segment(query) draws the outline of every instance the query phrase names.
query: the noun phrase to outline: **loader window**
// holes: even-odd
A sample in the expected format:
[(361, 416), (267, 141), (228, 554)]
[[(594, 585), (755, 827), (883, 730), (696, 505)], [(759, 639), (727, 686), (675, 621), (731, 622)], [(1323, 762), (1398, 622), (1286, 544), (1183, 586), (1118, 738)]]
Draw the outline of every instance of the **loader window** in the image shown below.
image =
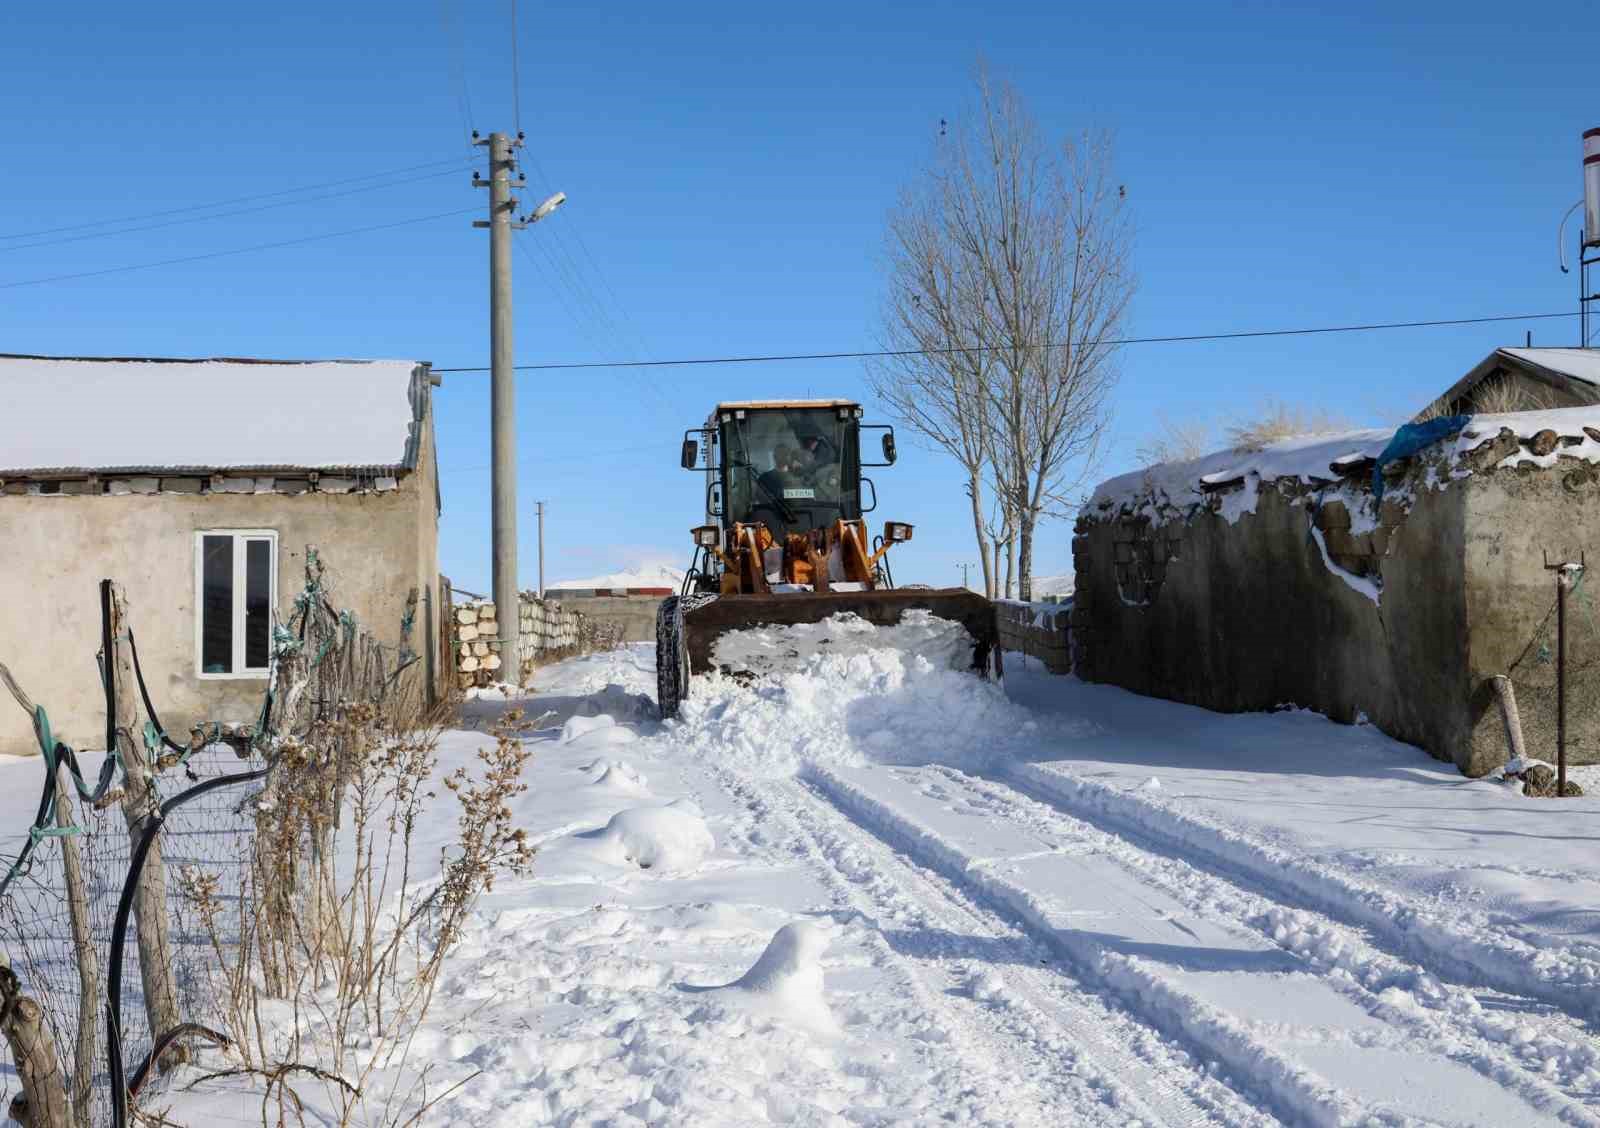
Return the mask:
[(762, 521), (777, 535), (826, 527), (839, 518), (854, 519), (860, 515), (858, 438), (855, 418), (841, 419), (835, 408), (747, 409), (745, 418), (723, 422), (725, 511), (727, 521)]

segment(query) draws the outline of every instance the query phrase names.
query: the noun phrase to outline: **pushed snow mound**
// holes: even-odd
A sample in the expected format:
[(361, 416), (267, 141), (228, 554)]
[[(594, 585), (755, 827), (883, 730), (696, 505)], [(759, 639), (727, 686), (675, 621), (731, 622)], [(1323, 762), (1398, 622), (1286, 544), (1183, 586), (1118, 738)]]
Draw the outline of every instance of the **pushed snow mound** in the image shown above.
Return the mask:
[(741, 633), (740, 654), (781, 659), (777, 638), (785, 636), (793, 646), (807, 641), (810, 650), (787, 657), (775, 671), (755, 681), (715, 674), (696, 681), (695, 693), (682, 706), (677, 724), (668, 731), (675, 753), (758, 776), (794, 775), (813, 763), (849, 767), (871, 762), (896, 764), (943, 763), (968, 769), (984, 768), (997, 757), (1021, 755), (1036, 744), (1041, 732), (1033, 713), (1008, 701), (1001, 686), (965, 671), (973, 645), (964, 627), (915, 611), (894, 627), (876, 627), (854, 616), (840, 616), (801, 628), (762, 628)]
[(648, 794), (647, 779), (639, 770), (626, 762), (609, 760), (601, 758), (585, 766), (580, 770), (591, 774), (590, 785), (617, 794), (638, 796)]
[(927, 610), (911, 610), (895, 626), (877, 626), (850, 612), (842, 612), (814, 623), (763, 626), (724, 634), (714, 645), (711, 656), (713, 666), (765, 675), (786, 673), (832, 659), (847, 658), (884, 649), (897, 649), (920, 656), (932, 665), (957, 671), (971, 666), (974, 640), (960, 624), (933, 617)]
[(826, 1003), (821, 958), (829, 943), (829, 935), (820, 927), (811, 921), (795, 921), (779, 928), (755, 963), (742, 977), (732, 983), (708, 989), (723, 996), (736, 998), (779, 1019), (822, 1032), (837, 1032), (838, 1026)]
[(682, 871), (694, 868), (715, 848), (715, 839), (701, 814), (692, 803), (680, 800), (668, 806), (630, 809), (614, 815), (598, 836), (606, 849), (619, 862), (636, 864), (641, 870)]

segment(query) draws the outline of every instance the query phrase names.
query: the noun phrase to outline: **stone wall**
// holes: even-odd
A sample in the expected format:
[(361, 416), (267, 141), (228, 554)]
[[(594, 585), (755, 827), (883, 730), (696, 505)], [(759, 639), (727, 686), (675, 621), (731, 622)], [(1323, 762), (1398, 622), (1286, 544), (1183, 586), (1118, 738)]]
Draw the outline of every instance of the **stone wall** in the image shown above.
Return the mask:
[(997, 618), (1002, 648), (1007, 651), (1020, 652), (1039, 659), (1050, 672), (1060, 674), (1072, 673), (1070, 617), (1070, 604), (1027, 603), (1002, 600), (996, 602)]
[[(1072, 617), (1073, 667), (1079, 677), (1226, 712), (1306, 707), (1348, 724), (1362, 719), (1476, 776), (1503, 764), (1507, 748), (1488, 679), (1506, 673), (1516, 687), (1529, 753), (1554, 759), (1554, 580), (1543, 559), (1578, 559), (1592, 543), (1600, 565), (1600, 432), (1594, 408), (1492, 418), (1385, 469), (1386, 493), (1376, 500), (1371, 455), (1327, 458), (1280, 475), (1228, 471), (1191, 477), (1194, 492), (1174, 498), (1162, 489), (1103, 491), (1079, 519), (1073, 546), (1078, 585)], [(1568, 608), (1568, 754), (1573, 762), (1600, 762), (1600, 631), (1577, 603)], [(1271, 460), (1237, 454), (1246, 466), (1271, 465)]]
[(526, 685), (534, 669), (540, 664), (576, 653), (582, 644), (585, 616), (556, 602), (539, 600), (533, 593), (523, 592), (519, 601), (519, 658), (515, 677), (511, 677), (500, 652), (498, 610), (492, 601), (475, 601), (457, 605), (453, 614), (457, 683), (461, 689), (504, 682)]
[(620, 631), (623, 642), (655, 641), (656, 616), (661, 600), (675, 593), (671, 588), (628, 588), (624, 589), (546, 589), (545, 600), (577, 609), (598, 623), (613, 624)]

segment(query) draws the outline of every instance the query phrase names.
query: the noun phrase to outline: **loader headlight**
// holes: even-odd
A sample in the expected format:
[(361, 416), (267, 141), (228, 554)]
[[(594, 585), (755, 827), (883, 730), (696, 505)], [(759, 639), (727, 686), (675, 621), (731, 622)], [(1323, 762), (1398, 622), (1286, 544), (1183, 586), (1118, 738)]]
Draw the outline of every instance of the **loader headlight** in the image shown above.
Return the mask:
[(885, 540), (889, 542), (902, 542), (911, 540), (913, 533), (913, 524), (896, 522), (886, 522), (885, 529)]
[(720, 531), (718, 527), (713, 525), (695, 527), (692, 531), (693, 542), (698, 546), (703, 547), (716, 547), (720, 538)]

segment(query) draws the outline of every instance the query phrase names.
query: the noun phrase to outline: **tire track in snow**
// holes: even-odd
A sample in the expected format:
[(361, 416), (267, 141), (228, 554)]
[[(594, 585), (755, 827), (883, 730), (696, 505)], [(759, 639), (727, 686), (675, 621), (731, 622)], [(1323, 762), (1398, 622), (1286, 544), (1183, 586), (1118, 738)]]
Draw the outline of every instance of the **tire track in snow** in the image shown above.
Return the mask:
[[(899, 969), (903, 988), (981, 1059), (1008, 1063), (1020, 1084), (1041, 1089), (1040, 1124), (1082, 1123), (1176, 1125), (1264, 1125), (1273, 1122), (1152, 1031), (1111, 1010), (1054, 971), (1035, 970), (1032, 965), (1049, 959), (1049, 949), (971, 902), (942, 879), (908, 863), (794, 780), (750, 780), (728, 769), (711, 770), (721, 786), (749, 807), (763, 825), (775, 819), (790, 825), (792, 845), (835, 896), (845, 918), (865, 921), (882, 962)], [(893, 943), (885, 923), (925, 934), (918, 942)], [(945, 979), (945, 990), (930, 990), (925, 982), (930, 971)], [(1015, 961), (997, 966), (997, 946)], [(950, 996), (966, 996), (970, 1003), (952, 1004)]]
[[(997, 872), (909, 814), (824, 767), (807, 771), (807, 781), (865, 828), (1017, 918), (1142, 1017), (1214, 1055), (1237, 1076), (1255, 1086), (1281, 1114), (1294, 1123), (1411, 1123), (1409, 1116), (1392, 1110), (1386, 1100), (1370, 1108), (1274, 1048), (1234, 1017), (1206, 1001), (1179, 976), (1161, 972), (1162, 962), (1114, 950), (1112, 943), (1081, 927), (1082, 921), (1062, 917), (1062, 906)], [(1600, 1123), (1591, 1113), (1513, 1063), (1502, 1060), (1482, 1037), (1466, 1036), (1474, 1044), (1465, 1051), (1455, 1046), (1463, 1061), (1548, 1114), (1579, 1125)], [(1063, 830), (1052, 838), (1072, 840), (1074, 855), (1097, 844), (1083, 841), (1083, 829), (1101, 840), (1108, 836), (1091, 828), (1041, 825), (1064, 817), (1021, 796), (1000, 794), (998, 784), (981, 785), (953, 769), (923, 769), (964, 787), (986, 787), (994, 817), (1016, 821), (1035, 830)], [(1447, 1058), (1398, 1013), (1384, 1016), (1397, 1030), (1390, 1040), (1396, 1047)], [(1147, 872), (1128, 867), (1129, 884), (1172, 894), (1190, 875), (1178, 874), (1175, 880), (1153, 881)], [(1373, 998), (1336, 964), (1322, 970), (1344, 995), (1354, 991)], [(1200, 902), (1219, 890), (1214, 887), (1185, 891)], [(1014, 869), (1029, 855), (1008, 856), (1005, 868)], [(1223, 923), (1238, 927), (1238, 922), (1227, 916)], [(1173, 926), (1187, 933), (1180, 920)]]
[(1178, 808), (1167, 800), (1129, 793), (1108, 784), (1029, 763), (1015, 765), (999, 775), (1064, 812), (1161, 854), (1183, 860), (1284, 904), (1307, 909), (1366, 932), (1379, 947), (1422, 966), (1439, 978), (1470, 987), (1480, 986), (1547, 1005), (1590, 1025), (1600, 1023), (1600, 962), (1576, 946), (1553, 951), (1496, 928), (1473, 929), (1411, 903), (1396, 892), (1363, 881), (1233, 828)]
[(1049, 793), (1030, 787), (1026, 774), (1008, 771), (999, 781), (974, 778), (952, 768), (931, 769), (1005, 807), (1009, 817), (1064, 834), (1097, 838), (1133, 879), (1163, 890), (1201, 916), (1246, 928), (1291, 953), (1363, 1007), (1382, 1013), (1390, 1021), (1407, 1024), (1448, 1054), (1536, 1105), (1574, 1124), (1600, 1124), (1600, 1046), (1570, 1019), (1548, 1023), (1543, 1034), (1532, 1030), (1523, 1021), (1489, 1013), (1469, 989), (1440, 981), (1424, 968), (1373, 948), (1362, 932), (1313, 912), (1284, 905), (1279, 899), (1143, 844), (1136, 835), (1104, 829), (1062, 810)]

